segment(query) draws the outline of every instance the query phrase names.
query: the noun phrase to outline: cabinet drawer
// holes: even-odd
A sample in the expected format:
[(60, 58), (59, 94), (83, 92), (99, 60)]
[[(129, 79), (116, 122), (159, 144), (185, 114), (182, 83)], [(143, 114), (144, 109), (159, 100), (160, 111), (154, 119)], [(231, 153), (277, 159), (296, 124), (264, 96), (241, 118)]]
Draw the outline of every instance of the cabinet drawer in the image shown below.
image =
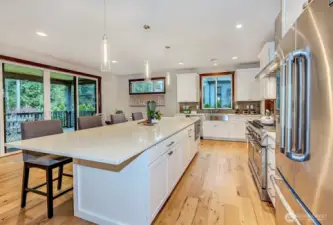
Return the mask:
[(175, 135), (169, 138), (154, 146), (148, 150), (149, 164), (149, 165), (152, 163), (167, 151), (172, 147), (176, 145), (184, 136), (184, 132), (180, 132)]

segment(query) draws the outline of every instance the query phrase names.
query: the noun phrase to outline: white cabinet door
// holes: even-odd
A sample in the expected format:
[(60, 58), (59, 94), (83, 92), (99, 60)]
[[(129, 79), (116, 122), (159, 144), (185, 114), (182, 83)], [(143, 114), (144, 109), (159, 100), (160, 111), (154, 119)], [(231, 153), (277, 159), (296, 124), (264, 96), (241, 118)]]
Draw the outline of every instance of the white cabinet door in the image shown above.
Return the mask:
[(188, 74), (177, 74), (177, 102), (198, 102), (198, 89), (199, 89), (198, 85), (199, 75), (195, 73), (190, 73)]
[(182, 161), (178, 160), (180, 159), (178, 152), (178, 147), (176, 146), (172, 148), (167, 152), (168, 162), (168, 191), (169, 193), (172, 191), (176, 184), (178, 180), (180, 174), (179, 174), (181, 170), (180, 167), (181, 166), (180, 163)]
[(303, 5), (308, 1), (306, 0), (283, 0), (282, 3), (282, 36), (284, 36), (293, 25), (296, 21), (303, 11)]
[(276, 77), (267, 77), (260, 80), (260, 87), (262, 99), (276, 99)]
[(215, 125), (214, 125), (216, 136), (220, 139), (225, 139), (229, 138), (229, 122), (227, 121), (215, 121)]
[(149, 166), (150, 178), (150, 215), (151, 219), (154, 219), (156, 215), (159, 211), (168, 195), (168, 154), (165, 154), (161, 156), (154, 162)]
[(233, 121), (229, 123), (229, 130), (230, 130), (229, 134), (229, 138), (234, 139), (241, 140), (245, 140), (245, 131), (246, 127), (245, 122), (241, 121)]
[(254, 78), (259, 72), (259, 68), (252, 68), (250, 69), (242, 69), (236, 70), (235, 81), (235, 100), (238, 101), (257, 101), (261, 100), (260, 93), (260, 81)]
[(215, 126), (214, 121), (203, 121), (203, 137), (215, 137), (216, 135), (215, 130)]

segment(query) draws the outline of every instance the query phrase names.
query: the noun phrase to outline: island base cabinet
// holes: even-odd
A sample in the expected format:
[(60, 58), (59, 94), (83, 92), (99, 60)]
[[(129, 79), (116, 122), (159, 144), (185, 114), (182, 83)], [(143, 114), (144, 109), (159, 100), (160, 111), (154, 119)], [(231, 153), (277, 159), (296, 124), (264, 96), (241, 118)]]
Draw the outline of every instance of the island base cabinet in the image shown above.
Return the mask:
[[(149, 215), (150, 179), (148, 168), (148, 158), (144, 151), (140, 156), (130, 160), (123, 165), (118, 166), (81, 160), (74, 160), (74, 169), (73, 173), (74, 181), (74, 215), (78, 217), (97, 224), (110, 225), (118, 225), (122, 224), (135, 225), (150, 225)], [(162, 167), (158, 169), (162, 172)]]
[(165, 154), (162, 156), (154, 162), (149, 166), (150, 180), (150, 220), (153, 220), (163, 205), (164, 202), (167, 197), (168, 193), (168, 154)]
[(110, 225), (150, 225), (164, 204), (175, 187), (189, 164), (198, 150), (198, 143), (194, 138), (194, 126), (190, 126), (140, 154), (117, 166), (113, 165), (74, 159), (74, 214), (78, 217), (97, 224)]

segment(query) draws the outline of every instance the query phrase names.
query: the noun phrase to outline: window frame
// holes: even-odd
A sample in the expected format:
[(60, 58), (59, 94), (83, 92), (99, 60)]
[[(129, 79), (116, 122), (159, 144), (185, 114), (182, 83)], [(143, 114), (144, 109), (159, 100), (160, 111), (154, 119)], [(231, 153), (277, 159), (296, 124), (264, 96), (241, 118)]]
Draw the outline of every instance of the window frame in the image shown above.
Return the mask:
[(130, 79), (128, 80), (129, 84), (129, 95), (139, 95), (156, 94), (165, 94), (166, 92), (166, 78), (164, 77), (155, 77), (150, 79), (153, 81), (154, 80), (163, 80), (163, 90), (165, 91), (161, 92), (149, 92), (135, 93), (131, 92), (132, 88), (132, 83), (135, 82), (141, 82), (146, 80), (144, 79)]
[[(230, 71), (228, 72), (222, 72), (208, 73), (200, 74), (200, 108), (201, 110), (208, 109), (216, 109), (221, 110), (226, 109), (224, 110), (233, 109), (234, 105), (235, 84), (235, 71)], [(231, 81), (232, 85), (231, 104), (231, 108), (204, 108), (202, 104), (203, 104), (203, 96), (204, 98), (203, 91), (203, 79), (209, 77), (215, 77), (230, 76), (231, 74), (232, 82)], [(216, 97), (216, 102), (217, 100), (217, 95)], [(217, 86), (216, 87), (217, 89)]]

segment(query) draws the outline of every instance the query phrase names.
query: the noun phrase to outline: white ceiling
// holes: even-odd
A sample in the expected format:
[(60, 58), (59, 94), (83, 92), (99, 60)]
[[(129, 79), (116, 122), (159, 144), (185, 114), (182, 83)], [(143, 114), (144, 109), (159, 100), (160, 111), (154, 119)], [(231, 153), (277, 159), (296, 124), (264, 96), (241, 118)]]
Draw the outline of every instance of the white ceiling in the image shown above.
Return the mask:
[[(194, 68), (212, 67), (211, 58), (218, 59), (219, 66), (227, 66), (257, 61), (257, 56), (263, 43), (268, 40), (273, 40), (274, 28), (274, 22), (280, 9), (280, 0), (154, 0), (107, 0), (107, 33), (110, 43), (112, 59), (120, 62), (112, 65), (112, 72), (116, 74), (132, 74), (144, 71), (143, 62), (147, 57), (150, 61), (152, 70), (157, 71), (169, 69)], [(103, 0), (0, 0), (0, 43), (26, 49), (47, 57), (51, 56), (71, 64), (83, 66), (92, 69), (99, 69), (100, 61), (100, 45), (103, 34)], [(150, 32), (146, 32), (142, 28), (144, 24), (149, 24), (152, 28)], [(48, 34), (47, 38), (36, 35), (36, 31), (42, 31)], [(242, 29), (234, 28), (237, 23), (244, 24)], [(165, 45), (171, 45), (171, 50), (164, 49)], [(232, 56), (238, 56), (238, 60), (232, 60)], [(177, 65), (181, 60), (185, 65)]]

